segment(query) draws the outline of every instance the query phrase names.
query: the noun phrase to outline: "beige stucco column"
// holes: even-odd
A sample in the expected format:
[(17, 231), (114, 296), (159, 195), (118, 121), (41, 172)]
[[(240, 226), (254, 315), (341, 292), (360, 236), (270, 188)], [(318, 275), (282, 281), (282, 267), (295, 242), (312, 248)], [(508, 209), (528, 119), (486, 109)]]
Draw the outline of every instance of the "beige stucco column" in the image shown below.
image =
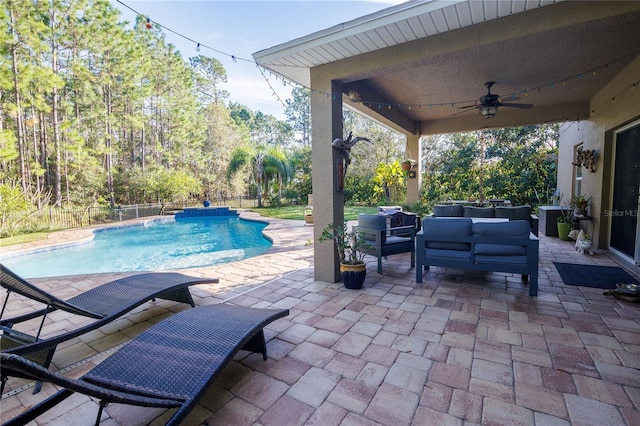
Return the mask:
[(335, 165), (338, 159), (332, 147), (332, 141), (336, 138), (343, 137), (342, 114), (342, 93), (339, 85), (331, 82), (328, 77), (324, 76), (318, 71), (311, 70), (311, 108), (312, 130), (312, 185), (314, 197), (313, 217), (314, 229), (314, 274), (317, 281), (336, 282), (340, 280), (339, 261), (334, 244), (330, 241), (322, 243), (318, 242), (322, 229), (330, 223), (341, 226), (344, 219), (344, 194), (336, 191), (337, 174)]
[(421, 155), (420, 136), (417, 134), (406, 134), (407, 142), (407, 157), (411, 157), (417, 161), (417, 166), (415, 167), (416, 177), (412, 178), (407, 177), (406, 181), (407, 187), (407, 204), (409, 205), (417, 203), (420, 199), (421, 177), (422, 172), (421, 163)]

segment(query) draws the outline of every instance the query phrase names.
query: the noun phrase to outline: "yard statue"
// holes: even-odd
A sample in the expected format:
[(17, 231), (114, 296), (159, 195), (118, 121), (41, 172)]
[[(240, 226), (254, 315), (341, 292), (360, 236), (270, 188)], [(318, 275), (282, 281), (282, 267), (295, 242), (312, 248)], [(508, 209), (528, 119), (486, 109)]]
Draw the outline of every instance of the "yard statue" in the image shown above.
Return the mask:
[(591, 255), (595, 254), (592, 249), (592, 243), (587, 234), (582, 230), (580, 230), (578, 235), (576, 239), (575, 248), (579, 253), (583, 254), (588, 253)]
[(346, 174), (348, 166), (350, 163), (350, 150), (357, 142), (362, 141), (370, 142), (369, 139), (362, 137), (352, 137), (352, 133), (351, 131), (346, 139), (337, 138), (332, 142), (332, 146), (340, 152), (341, 159), (336, 163), (336, 169), (338, 173), (337, 180), (337, 191), (341, 193), (343, 186), (344, 178)]

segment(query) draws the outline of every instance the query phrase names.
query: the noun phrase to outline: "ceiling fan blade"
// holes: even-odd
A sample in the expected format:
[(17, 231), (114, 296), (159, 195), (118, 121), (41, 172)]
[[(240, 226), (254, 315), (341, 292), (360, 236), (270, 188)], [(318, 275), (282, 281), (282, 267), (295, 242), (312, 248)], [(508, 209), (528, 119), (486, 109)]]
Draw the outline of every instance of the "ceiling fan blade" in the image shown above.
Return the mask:
[(506, 107), (524, 109), (529, 109), (533, 107), (533, 105), (531, 104), (508, 103), (499, 103), (498, 106), (501, 107)]
[(457, 108), (460, 109), (476, 108), (480, 105), (473, 104), (475, 105), (470, 105), (459, 107)]

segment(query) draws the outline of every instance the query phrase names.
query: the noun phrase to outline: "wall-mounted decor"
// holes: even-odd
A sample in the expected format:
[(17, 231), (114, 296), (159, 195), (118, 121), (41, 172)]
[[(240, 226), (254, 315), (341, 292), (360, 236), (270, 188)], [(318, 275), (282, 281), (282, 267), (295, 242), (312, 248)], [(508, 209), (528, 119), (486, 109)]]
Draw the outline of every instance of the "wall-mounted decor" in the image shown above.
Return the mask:
[(350, 162), (350, 150), (356, 143), (363, 140), (369, 142), (369, 139), (362, 137), (352, 137), (352, 133), (351, 131), (346, 139), (336, 138), (332, 143), (333, 148), (338, 150), (340, 157), (336, 161), (335, 168), (334, 168), (336, 175), (336, 192), (342, 192), (344, 183), (344, 179)]
[(597, 159), (597, 155), (596, 150), (576, 150), (576, 158), (572, 165), (577, 166), (582, 166), (589, 169), (591, 172), (595, 172), (595, 166)]

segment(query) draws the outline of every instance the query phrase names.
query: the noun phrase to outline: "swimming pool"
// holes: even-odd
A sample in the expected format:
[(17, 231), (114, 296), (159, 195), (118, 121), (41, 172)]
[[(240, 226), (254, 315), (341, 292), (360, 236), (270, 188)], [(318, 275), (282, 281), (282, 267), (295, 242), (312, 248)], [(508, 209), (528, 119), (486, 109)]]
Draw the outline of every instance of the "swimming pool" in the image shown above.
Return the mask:
[(112, 272), (147, 271), (157, 271), (200, 267), (239, 260), (261, 254), (271, 247), (271, 242), (261, 233), (268, 223), (241, 219), (236, 216), (203, 216), (177, 219), (171, 218), (151, 220), (139, 225), (103, 229), (94, 231), (94, 238), (85, 242), (3, 258), (2, 263), (16, 273), (26, 278), (32, 278)]

